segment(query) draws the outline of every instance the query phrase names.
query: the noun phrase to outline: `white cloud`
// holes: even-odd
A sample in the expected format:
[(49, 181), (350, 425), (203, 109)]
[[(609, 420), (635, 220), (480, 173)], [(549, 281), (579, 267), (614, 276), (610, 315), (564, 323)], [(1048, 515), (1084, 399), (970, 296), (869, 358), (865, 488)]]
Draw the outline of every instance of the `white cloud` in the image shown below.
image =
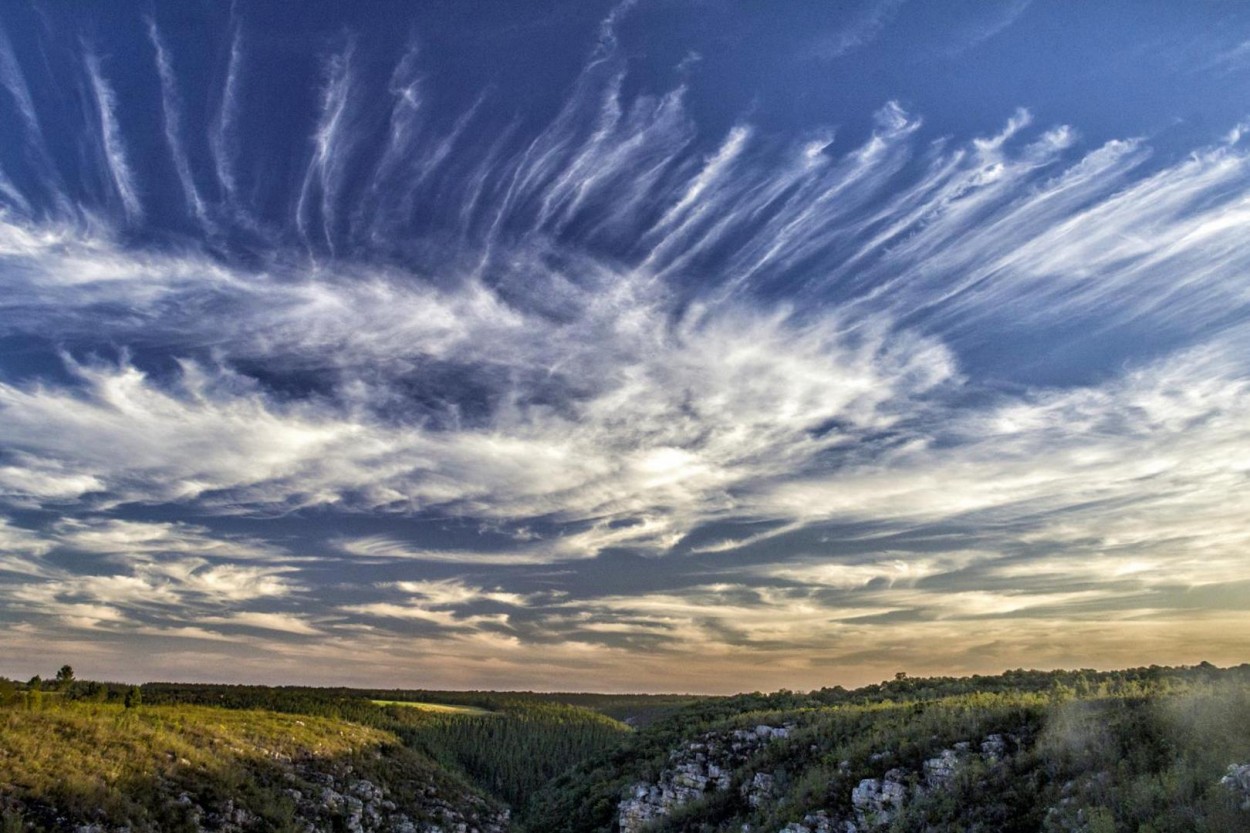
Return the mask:
[[(46, 622), (48, 616), (76, 629), (106, 629), (126, 634), (157, 633), (179, 636), (212, 619), (243, 617), (241, 623), (270, 622), (268, 613), (253, 621), (248, 605), (294, 597), (306, 589), (290, 576), (297, 568), (282, 564), (239, 564), (234, 559), (278, 560), (282, 550), (247, 539), (215, 537), (203, 528), (182, 524), (143, 523), (108, 520), (89, 522), (67, 520), (40, 531), (24, 529), (0, 520), (0, 573), (9, 573), (0, 582), (0, 598), (9, 617)], [(47, 556), (55, 550), (106, 556), (105, 564), (83, 564), (80, 560), (52, 559)]]
[(45, 575), (49, 569), (42, 563), (40, 558), (52, 549), (52, 544), (36, 532), (22, 527), (13, 525), (8, 519), (0, 518), (0, 574), (5, 573), (35, 577)]
[(94, 519), (86, 520), (68, 519), (55, 525), (46, 539), (78, 551), (125, 556), (169, 556), (181, 554), (238, 560), (279, 559), (287, 555), (283, 550), (258, 540), (235, 536), (218, 536), (203, 527), (185, 523), (128, 521), (117, 519)]
[(955, 42), (944, 50), (947, 56), (952, 57), (959, 55), (981, 44), (1014, 25), (1027, 10), (1033, 0), (1011, 0), (1007, 2), (986, 7), (978, 7), (977, 11), (986, 13), (978, 16), (970, 23), (960, 26), (955, 35)]
[[(315, 211), (321, 222), (321, 241), (334, 251), (337, 193), (342, 184), (344, 168), (351, 155), (353, 138), (358, 134), (350, 129), (351, 108), (354, 102), (352, 64), (355, 45), (354, 39), (350, 39), (342, 51), (330, 57), (325, 64), (325, 80), (321, 92), (320, 111), (313, 138), (313, 153), (307, 168), (295, 212), (295, 219), (301, 235), (309, 245), (313, 242), (309, 226)], [(315, 208), (310, 201), (319, 196), (318, 203)]]
[(183, 145), (182, 126), (182, 103), (177, 88), (177, 82), (171, 55), (161, 36), (154, 18), (150, 17), (146, 20), (149, 38), (155, 52), (156, 66), (161, 85), (162, 110), (166, 140), (183, 193), (193, 214), (202, 224), (207, 222), (206, 206), (195, 182), (188, 157)]
[[(1148, 142), (1130, 138), (1085, 149), (1075, 128), (1039, 125), (1021, 108), (999, 130), (966, 141), (933, 137), (896, 101), (882, 106), (866, 141), (843, 153), (826, 127), (788, 143), (745, 121), (706, 137), (685, 106), (685, 87), (634, 97), (614, 28), (627, 3), (605, 20), (600, 42), (557, 116), (527, 144), (519, 122), (482, 150), (476, 102), (447, 128), (426, 127), (428, 96), (414, 47), (400, 57), (376, 112), (368, 109), (367, 75), (352, 42), (328, 60), (292, 215), (269, 230), (242, 216), (245, 40), (232, 22), (229, 56), (207, 143), (225, 211), (204, 204), (183, 142), (173, 57), (150, 24), (173, 169), (193, 214), (261, 239), (268, 251), (245, 269), (214, 238), (212, 255), (184, 243), (146, 252), (89, 206), (34, 221), (19, 196), (0, 218), (0, 334), (124, 352), (108, 361), (75, 346), (62, 374), (0, 383), (0, 501), (77, 516), (33, 531), (0, 521), (6, 615), (145, 637), (235, 642), (295, 664), (312, 648), (283, 639), (316, 635), (321, 656), (392, 668), (387, 654), (455, 663), (447, 677), (498, 671), (518, 682), (609, 668), (644, 645), (689, 662), (688, 684), (706, 685), (745, 652), (812, 680), (826, 667), (874, 653), (952, 670), (1024, 650), (1061, 662), (1046, 629), (1126, 657), (1090, 620), (1109, 616), (1159, 638), (1173, 654), (1245, 618), (1216, 612), (1171, 634), (1182, 592), (1243, 580), (1250, 413), (1246, 317), (1250, 163), (1236, 127), (1226, 143), (1177, 160), (1153, 158)], [(246, 516), (301, 510), (401, 516), (432, 510), (479, 527), (542, 529), (501, 549), (433, 548), (394, 531), (340, 533), (327, 545), (356, 558), (353, 568), (413, 578), (353, 587), (318, 616), (295, 555), (273, 544), (192, 524), (121, 520), (134, 503)], [(453, 565), (531, 567), (625, 550), (661, 557), (696, 529), (712, 540), (698, 546), (699, 587), (586, 599), (518, 591), (478, 579), (420, 580)], [(1079, 351), (1118, 326), (1174, 337), (1150, 365), (1096, 367), (1080, 387), (1001, 387), (977, 377), (977, 337), (1009, 364), (1031, 339)], [(97, 55), (85, 56), (101, 175), (130, 224), (145, 213), (116, 98)], [(6, 40), (0, 40), (0, 77), (34, 146), (42, 141), (31, 96)], [(868, 44), (884, 30), (898, 3), (877, 3), (824, 47), (833, 58)], [(429, 240), (404, 225), (434, 195), (448, 210)], [(1028, 3), (1011, 3), (968, 36), (974, 42), (1012, 24)], [(382, 248), (377, 261), (315, 258), (345, 242)], [(822, 553), (800, 534), (847, 523), (860, 525)], [(664, 669), (643, 656), (638, 678), (673, 684)], [(442, 635), (403, 643), (399, 632), (419, 622)], [(932, 534), (915, 552), (888, 535)], [(402, 239), (405, 268), (378, 265)], [(601, 563), (549, 569), (553, 588), (569, 573)], [(73, 571), (46, 555), (84, 556)], [(372, 123), (384, 145), (365, 154)], [(937, 538), (966, 528), (974, 541)]]
[(46, 570), (38, 581), (11, 588), (13, 598), (25, 601), (63, 602), (76, 601), (105, 604), (118, 609), (180, 608), (175, 615), (184, 616), (193, 608), (215, 608), (252, 600), (287, 597), (297, 586), (282, 575), (287, 569), (250, 567), (235, 565), (211, 565), (203, 559), (144, 560), (131, 558), (124, 561), (129, 573), (101, 575)]
[(238, 110), (240, 103), (241, 68), (243, 57), (243, 47), (241, 34), (236, 23), (232, 28), (229, 58), (225, 76), (221, 86), (220, 100), (208, 132), (208, 143), (213, 159), (216, 176), (225, 198), (237, 208), (237, 184), (236, 155), (239, 151), (237, 131)]
[(211, 378), (188, 366), (177, 393), (162, 390), (134, 367), (76, 367), (85, 392), (44, 387), (22, 389), (0, 384), (0, 412), (5, 415), (0, 437), (5, 446), (19, 451), (37, 467), (73, 471), (88, 492), (102, 481), (117, 500), (190, 500), (215, 489), (244, 487), (293, 474), (300, 465), (325, 453), (327, 447), (344, 441), (354, 430), (350, 424), (322, 424), (293, 412), (289, 416), (271, 409), (261, 394), (243, 389), (227, 395), (208, 389), (208, 384), (247, 384), (227, 372)]
[[(0, 386), (1, 441), (22, 454), (26, 481), (58, 471), (62, 492), (78, 483), (83, 493), (104, 491), (113, 502), (198, 501), (221, 509), (329, 504), (408, 511), (434, 505), (481, 518), (555, 516), (560, 519), (604, 521), (577, 538), (543, 544), (551, 558), (584, 556), (616, 541), (653, 545), (732, 505), (728, 490), (799, 470), (819, 451), (846, 441), (846, 433), (885, 428), (906, 410), (908, 400), (951, 378), (955, 369), (948, 352), (933, 340), (893, 331), (886, 320), (849, 323), (834, 315), (802, 318), (784, 309), (762, 314), (733, 306), (696, 306), (673, 323), (662, 304), (632, 291), (625, 276), (610, 296), (573, 296), (584, 316), (538, 340), (533, 333), (552, 326), (539, 317), (506, 312), (479, 286), (449, 298), (457, 312), (446, 315), (449, 337), (437, 333), (415, 348), (473, 363), (500, 333), (508, 347), (512, 378), (491, 415), (477, 427), (386, 421), (371, 411), (387, 405), (388, 390), (364, 378), (347, 386), (344, 402), (281, 402), (238, 373), (185, 361), (173, 382), (155, 380), (132, 366), (72, 365), (79, 388)], [(317, 292), (334, 306), (327, 315), (305, 307), (304, 335), (317, 339), (318, 322), (359, 321), (360, 312), (339, 313), (338, 302), (356, 303), (362, 295), (323, 287)], [(561, 408), (528, 403), (524, 386), (554, 375), (581, 393)], [(616, 517), (634, 518), (632, 526), (611, 526)], [(454, 411), (431, 415), (446, 423)], [(365, 286), (365, 298), (383, 285)]]
[[(405, 512), (432, 507), (484, 520), (549, 518), (584, 524), (580, 531), (517, 546), (515, 562), (585, 557), (615, 545), (662, 551), (698, 525), (732, 516), (801, 524), (836, 519), (931, 523), (1021, 502), (1035, 512), (1065, 505), (1059, 495), (1131, 501), (1131, 484), (1150, 474), (1139, 447), (1158, 438), (1141, 430), (1092, 446), (1049, 425), (1082, 396), (1114, 413), (1130, 382), (1072, 392), (1064, 405), (1037, 394), (984, 411), (944, 412), (935, 392), (960, 381), (955, 358), (940, 338), (898, 328), (895, 317), (928, 306), (948, 319), (1008, 315), (1024, 320), (1102, 302), (1130, 286), (1106, 312), (1113, 317), (1179, 316), (1176, 294), (1184, 289), (1186, 326), (1244, 301), (1236, 289), (1243, 249), (1233, 241), (1242, 209), (1227, 193), (1244, 175), (1245, 160), (1227, 148), (1203, 153), (1110, 194), (1144, 159), (1139, 143), (1110, 143), (1031, 190), (1038, 170), (1057, 164), (1072, 142), (1071, 131), (1053, 130), (1018, 148), (1031, 117), (1021, 110), (999, 133), (939, 157), (924, 177), (844, 232), (863, 243), (850, 260), (866, 270), (897, 270), (880, 291), (840, 309), (752, 309), (728, 296), (694, 302), (675, 314), (671, 291), (648, 271), (617, 268), (578, 254), (554, 268), (548, 251), (529, 242), (514, 248), (513, 268), (542, 278), (533, 288), (492, 288), (473, 278), (438, 290), (400, 273), (357, 266), (290, 281), (280, 263), (246, 276), (196, 256), (130, 254), (98, 235), (79, 238), (73, 230), (6, 225), (18, 298), (65, 321), (98, 298), (125, 298), (157, 326), (197, 341), (193, 298), (211, 297), (239, 314), (205, 320), (229, 333), (227, 358), (291, 367), (330, 362), (336, 386), (328, 396), (285, 401), (236, 371), (186, 360), (173, 379), (148, 376), (129, 365), (73, 364), (77, 387), (2, 385), (0, 441), (17, 454), (0, 473), (9, 500), (194, 501), (221, 511), (267, 511), (313, 505)], [(764, 204), (768, 219), (729, 261), (729, 287), (817, 254), (836, 231), (847, 200), (868, 199), (899, 166), (916, 123), (895, 107), (881, 113), (879, 133), (859, 152), (839, 162), (808, 153), (771, 190), (762, 188), (738, 150), (747, 133), (735, 134), (690, 177), (657, 222), (649, 260), (680, 236), (682, 261), (723, 242)], [(454, 387), (413, 410), (396, 383), (421, 376), (430, 362), (445, 362), (490, 392), (486, 411), (467, 414)], [(415, 560), (510, 560), (496, 554), (444, 553), (369, 536), (347, 546), (359, 554), (402, 553)], [(517, 177), (516, 189), (579, 212), (560, 184), (534, 171)], [(1192, 398), (1203, 408), (1235, 387), (1233, 367)], [(1031, 421), (1027, 439), (999, 431), (993, 444), (976, 439), (990, 425)], [(884, 430), (897, 432), (887, 451), (857, 448), (859, 437)], [(736, 203), (713, 227), (693, 221), (698, 212)], [(834, 451), (844, 458), (834, 477), (819, 470)], [(187, 317), (162, 321), (188, 299)], [(1243, 441), (1225, 433), (1221, 454)], [(662, 255), (654, 268), (669, 271), (675, 262)], [(1103, 458), (1130, 460), (1104, 471)]]
[(806, 56), (826, 60), (832, 60), (861, 49), (876, 40), (880, 33), (893, 19), (905, 0), (873, 0), (845, 26), (829, 34), (822, 35), (816, 44), (806, 50)]
[(117, 113), (116, 95), (103, 73), (100, 59), (91, 48), (84, 46), (85, 54), (84, 61), (94, 99), (95, 110), (99, 123), (100, 150), (117, 195), (120, 199), (128, 222), (135, 223), (142, 219), (143, 209), (128, 157)]
[(104, 483), (89, 475), (60, 471), (55, 464), (18, 455), (19, 465), (0, 466), (0, 495), (16, 503), (34, 505), (62, 500), (71, 500), (92, 492), (102, 491)]
[(516, 607), (524, 607), (528, 602), (524, 595), (496, 589), (489, 589), (472, 586), (456, 580), (446, 580), (436, 581), (426, 580), (424, 581), (405, 581), (397, 582), (392, 585), (395, 589), (415, 597), (432, 606), (457, 606), (479, 601), (489, 601)]
[(204, 617), (200, 621), (204, 623), (231, 626), (239, 626), (266, 631), (275, 631), (288, 634), (304, 636), (319, 636), (323, 632), (304, 618), (295, 614), (274, 612), (243, 611), (223, 616)]
[(490, 626), (493, 631), (509, 627), (510, 615), (505, 612), (484, 613), (465, 610), (470, 606), (486, 602), (513, 608), (527, 607), (535, 597), (495, 588), (486, 588), (455, 579), (441, 580), (401, 581), (384, 584), (377, 589), (393, 600), (339, 606), (337, 610), (354, 618), (363, 617), (373, 620), (408, 620), (435, 625), (449, 633), (478, 633), (483, 626)]
[(383, 534), (356, 538), (342, 538), (334, 543), (343, 552), (369, 560), (390, 561), (440, 562), (484, 565), (497, 564), (542, 564), (553, 559), (540, 547), (511, 548), (498, 552), (467, 550), (419, 548)]
[(1223, 346), (1180, 353), (1100, 386), (1035, 394), (984, 410), (953, 414), (942, 444), (917, 440), (882, 460), (839, 472), (837, 478), (810, 478), (783, 484), (759, 501), (779, 516), (886, 522), (904, 527), (959, 519), (985, 525), (982, 536), (1001, 536), (1002, 547), (1034, 542), (1055, 551), (1076, 549), (1090, 562), (1068, 567), (1040, 558), (1014, 571), (1073, 570), (1110, 579), (1129, 561), (1182, 584), (1237, 580), (1241, 554), (1250, 540), (1241, 521), (1250, 511), (1242, 486), (1250, 472), (1244, 452), (1250, 445), (1250, 381), (1239, 355), (1244, 333)]
[(949, 551), (933, 556), (904, 551), (885, 551), (874, 554), (869, 560), (855, 561), (816, 558), (809, 556), (792, 557), (781, 563), (768, 565), (755, 571), (760, 575), (809, 586), (851, 590), (872, 586), (892, 588), (913, 586), (925, 578), (938, 576), (967, 567), (980, 561), (993, 560), (998, 554), (981, 551)]

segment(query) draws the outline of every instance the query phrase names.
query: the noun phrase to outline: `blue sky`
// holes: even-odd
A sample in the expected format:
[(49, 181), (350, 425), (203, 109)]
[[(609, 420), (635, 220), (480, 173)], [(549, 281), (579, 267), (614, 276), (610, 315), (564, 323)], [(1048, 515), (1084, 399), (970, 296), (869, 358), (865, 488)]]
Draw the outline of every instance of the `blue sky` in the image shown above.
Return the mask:
[(13, 4), (0, 22), (0, 630), (0, 673), (23, 677), (71, 661), (81, 676), (479, 688), (729, 691), (858, 683), (909, 674), (1247, 660), (1250, 523), (1250, 144), (1250, 8), (1234, 3), (903, 2), (757, 4), (640, 2)]

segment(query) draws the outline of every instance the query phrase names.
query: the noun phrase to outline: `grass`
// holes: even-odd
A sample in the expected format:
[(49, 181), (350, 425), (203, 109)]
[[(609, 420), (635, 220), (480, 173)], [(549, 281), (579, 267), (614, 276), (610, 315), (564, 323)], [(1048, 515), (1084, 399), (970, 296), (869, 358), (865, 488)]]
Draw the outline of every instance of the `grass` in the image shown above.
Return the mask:
[(90, 765), (108, 758), (108, 769), (150, 770), (154, 759), (182, 760), (207, 769), (222, 762), (223, 758), (260, 760), (278, 757), (332, 757), (365, 747), (399, 742), (390, 733), (338, 720), (261, 711), (232, 711), (196, 706), (150, 706), (129, 710), (118, 705), (76, 703), (71, 706), (55, 706), (38, 712), (10, 709), (0, 719), (0, 733), (7, 754), (1, 758), (6, 764), (20, 762), (28, 778), (46, 766), (54, 773), (69, 761)]
[[(177, 831), (195, 829), (176, 799), (182, 791), (205, 797), (211, 806), (219, 805), (218, 797), (232, 797), (255, 812), (268, 829), (287, 829), (293, 807), (282, 791), (291, 784), (281, 779), (293, 761), (307, 761), (312, 766), (336, 766), (336, 762), (399, 745), (393, 734), (339, 720), (259, 711), (233, 711), (195, 706), (151, 706), (129, 709), (114, 704), (58, 703), (37, 711), (14, 708), (0, 710), (0, 796), (10, 823), (14, 817), (9, 805), (25, 807), (32, 819), (63, 814), (76, 821), (105, 820), (137, 830)], [(45, 820), (34, 829), (56, 824)]]
[(394, 706), (444, 714), (452, 714), (472, 716), (498, 716), (498, 712), (491, 711), (487, 709), (473, 706), (443, 704), (413, 701), (393, 700), (375, 700), (371, 703), (380, 706)]

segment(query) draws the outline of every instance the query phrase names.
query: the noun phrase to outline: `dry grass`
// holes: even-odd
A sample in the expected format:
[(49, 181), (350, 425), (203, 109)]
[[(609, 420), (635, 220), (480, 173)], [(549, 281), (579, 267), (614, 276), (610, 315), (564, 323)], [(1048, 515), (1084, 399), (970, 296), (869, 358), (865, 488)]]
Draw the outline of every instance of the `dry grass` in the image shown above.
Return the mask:
[[(128, 709), (113, 704), (57, 703), (36, 711), (14, 708), (0, 710), (0, 793), (28, 806), (50, 806), (77, 818), (103, 817), (136, 821), (141, 828), (157, 822), (150, 813), (169, 804), (170, 795), (180, 791), (221, 793), (266, 779), (257, 777), (293, 760), (334, 759), (399, 742), (389, 733), (337, 720), (260, 711), (234, 711), (194, 706), (153, 706)], [(258, 806), (270, 803), (266, 788), (255, 787)]]
[(443, 714), (452, 714), (474, 716), (496, 716), (498, 713), (480, 707), (397, 700), (371, 700), (373, 704), (380, 706), (396, 706)]

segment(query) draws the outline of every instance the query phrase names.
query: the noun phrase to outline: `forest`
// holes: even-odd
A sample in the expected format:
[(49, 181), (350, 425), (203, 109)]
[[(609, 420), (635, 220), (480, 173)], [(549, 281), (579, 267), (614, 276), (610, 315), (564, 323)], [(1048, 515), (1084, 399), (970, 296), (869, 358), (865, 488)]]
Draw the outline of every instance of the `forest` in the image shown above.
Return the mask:
[(840, 687), (719, 697), (284, 687), (155, 683), (138, 686), (76, 679), (68, 665), (49, 680), (0, 681), (0, 806), (4, 833), (49, 830), (405, 830), (511, 830), (520, 833), (657, 833), (681, 831), (788, 833), (895, 831), (1036, 831), (1167, 833), (1250, 830), (1250, 667), (1221, 669), (1205, 663), (1188, 667), (1151, 667), (1112, 671), (1010, 671), (995, 676), (896, 678), (849, 691)]

